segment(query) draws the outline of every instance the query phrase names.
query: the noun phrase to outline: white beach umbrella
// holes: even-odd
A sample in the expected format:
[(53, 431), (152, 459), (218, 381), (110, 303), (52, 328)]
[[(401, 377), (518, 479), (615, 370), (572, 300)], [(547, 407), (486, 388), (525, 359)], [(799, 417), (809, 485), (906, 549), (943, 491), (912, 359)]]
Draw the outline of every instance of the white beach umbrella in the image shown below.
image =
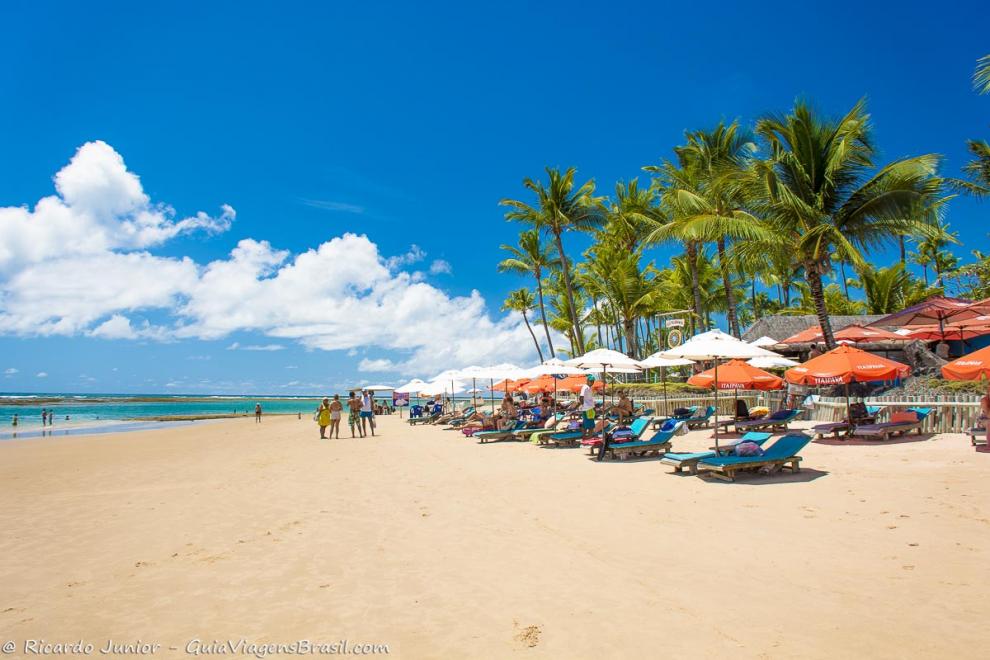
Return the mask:
[[(724, 359), (778, 358), (783, 357), (778, 354), (742, 341), (717, 329), (696, 335), (680, 346), (659, 353), (661, 357), (676, 358), (683, 358), (697, 361), (712, 360), (715, 365), (715, 379), (717, 379), (719, 360)], [(714, 391), (716, 414), (716, 422), (714, 431), (716, 452), (719, 446), (718, 437), (717, 410), (718, 406), (718, 387)]]
[(411, 380), (407, 383), (393, 389), (394, 392), (403, 393), (419, 393), (424, 386), (429, 384), (419, 378)]
[(757, 357), (746, 361), (751, 365), (762, 369), (787, 368), (794, 366), (798, 366), (799, 362), (783, 357)]
[(380, 385), (373, 385), (367, 386), (360, 388), (367, 391), (394, 391), (394, 388), (392, 386)]
[(763, 336), (751, 342), (749, 342), (751, 345), (763, 348), (776, 345), (782, 343), (768, 336)]
[[(559, 377), (563, 376), (584, 375), (588, 374), (588, 371), (580, 368), (571, 366), (558, 358), (551, 358), (538, 365), (525, 371), (526, 377), (534, 379), (543, 376), (552, 376)], [(553, 398), (555, 407), (558, 395), (556, 381), (556, 377), (554, 380), (554, 394)]]
[[(596, 372), (600, 370), (603, 375), (603, 382), (609, 370), (617, 370), (639, 372), (642, 368), (638, 361), (620, 352), (609, 349), (596, 349), (565, 362), (569, 365), (578, 368), (591, 370)], [(602, 428), (602, 445), (598, 454), (597, 460), (602, 461), (607, 449), (607, 443), (604, 422)], [(603, 408), (605, 404), (605, 391), (603, 387)]]
[(667, 367), (685, 366), (694, 364), (694, 361), (684, 358), (671, 358), (663, 357), (659, 352), (651, 355), (639, 362), (645, 368), (659, 368), (663, 390), (664, 402), (664, 415), (669, 415), (668, 395), (664, 371)]

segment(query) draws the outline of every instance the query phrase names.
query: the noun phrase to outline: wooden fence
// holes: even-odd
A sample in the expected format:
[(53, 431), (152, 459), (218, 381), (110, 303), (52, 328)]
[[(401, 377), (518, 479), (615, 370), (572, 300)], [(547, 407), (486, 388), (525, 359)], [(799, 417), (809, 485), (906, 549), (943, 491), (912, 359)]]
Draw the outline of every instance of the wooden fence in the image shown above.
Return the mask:
[[(938, 394), (879, 396), (862, 399), (853, 397), (850, 401), (863, 401), (866, 405), (879, 406), (884, 409), (902, 410), (914, 406), (934, 409), (923, 422), (922, 433), (963, 432), (980, 425), (980, 396), (955, 393), (950, 395)], [(673, 409), (681, 407), (714, 405), (714, 398), (712, 394), (670, 396), (665, 406), (664, 398), (636, 398), (636, 403), (654, 409), (658, 415), (669, 415)], [(819, 397), (812, 406), (805, 407), (806, 412), (800, 419), (827, 422), (843, 420), (846, 415), (846, 399), (842, 397)], [(748, 408), (764, 406), (774, 410), (784, 406), (786, 396), (783, 391), (767, 392), (747, 392), (738, 392), (738, 398), (746, 401)], [(720, 391), (718, 402), (718, 413), (721, 417), (734, 415), (734, 401), (737, 397), (730, 391)], [(880, 417), (889, 416), (889, 411), (881, 410)]]

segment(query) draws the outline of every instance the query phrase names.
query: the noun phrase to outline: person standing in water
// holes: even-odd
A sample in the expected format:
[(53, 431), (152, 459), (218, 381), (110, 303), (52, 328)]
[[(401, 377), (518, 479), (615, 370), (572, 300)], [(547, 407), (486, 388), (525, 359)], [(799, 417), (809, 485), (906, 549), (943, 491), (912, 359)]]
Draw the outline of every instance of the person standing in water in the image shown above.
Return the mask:
[(18, 415), (14, 413), (12, 420), (12, 425), (15, 431), (18, 425)]
[(42, 418), (42, 425), (44, 428), (47, 424), (48, 416), (48, 410), (43, 408), (41, 412)]
[(366, 435), (367, 431), (365, 424), (368, 422), (372, 437), (375, 433), (374, 406), (372, 394), (370, 392), (365, 390), (362, 395), (362, 405), (360, 417), (361, 417), (362, 435)]
[(334, 394), (333, 400), (330, 404), (330, 436), (339, 439), (339, 430), (343, 407), (338, 394)]
[(361, 399), (356, 396), (354, 391), (350, 391), (347, 404), (349, 409), (349, 424), (352, 434), (352, 438), (355, 437), (355, 427), (357, 427), (361, 437), (365, 437), (365, 434), (361, 427), (361, 423), (360, 416), (362, 404)]
[(323, 399), (316, 412), (317, 422), (319, 426), (320, 434), (320, 439), (327, 439), (325, 434), (326, 428), (330, 425), (331, 419), (330, 405), (328, 397)]
[(256, 403), (255, 410), (255, 415), (256, 423), (261, 423), (262, 412), (262, 408), (260, 403)]

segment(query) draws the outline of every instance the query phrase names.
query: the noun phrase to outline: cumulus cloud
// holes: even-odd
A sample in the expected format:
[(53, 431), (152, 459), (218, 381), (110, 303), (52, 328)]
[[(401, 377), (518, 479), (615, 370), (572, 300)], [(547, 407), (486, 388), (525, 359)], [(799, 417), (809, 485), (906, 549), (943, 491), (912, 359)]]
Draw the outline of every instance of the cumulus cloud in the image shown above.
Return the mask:
[(436, 259), (431, 264), (429, 270), (431, 274), (448, 274), (452, 273), (452, 266), (448, 261), (441, 259)]
[(4, 374), (8, 376), (14, 375), (18, 373), (20, 371), (16, 368), (11, 367), (6, 369), (5, 368)]
[[(0, 334), (35, 335), (87, 335), (106, 339), (217, 340), (238, 332), (257, 333), (283, 343), (230, 344), (230, 350), (278, 351), (290, 340), (310, 349), (350, 351), (373, 348), (391, 351), (391, 359), (363, 360), (358, 368), (428, 374), (442, 368), (503, 361), (526, 362), (536, 358), (531, 339), (518, 315), (492, 318), (480, 293), (454, 297), (424, 281), (421, 273), (402, 270), (425, 259), (427, 253), (415, 244), (403, 255), (387, 256), (365, 235), (347, 234), (333, 237), (297, 255), (261, 239), (245, 238), (225, 257), (203, 264), (186, 257), (158, 257), (149, 249), (179, 234), (196, 230), (223, 231), (235, 217), (228, 206), (217, 219), (202, 214), (177, 220), (171, 208), (150, 202), (137, 176), (126, 169), (123, 159), (104, 142), (85, 144), (55, 178), (57, 194), (39, 201), (34, 210), (21, 207), (0, 207)], [(151, 309), (168, 319), (157, 326), (133, 320)], [(449, 272), (449, 263), (435, 259), (430, 272)]]
[(358, 366), (358, 370), (362, 372), (385, 372), (395, 370), (396, 366), (391, 360), (385, 359), (368, 359), (366, 358), (361, 360)]
[(42, 371), (40, 373), (39, 371), (36, 375), (37, 378), (45, 378), (49, 375), (46, 372)]

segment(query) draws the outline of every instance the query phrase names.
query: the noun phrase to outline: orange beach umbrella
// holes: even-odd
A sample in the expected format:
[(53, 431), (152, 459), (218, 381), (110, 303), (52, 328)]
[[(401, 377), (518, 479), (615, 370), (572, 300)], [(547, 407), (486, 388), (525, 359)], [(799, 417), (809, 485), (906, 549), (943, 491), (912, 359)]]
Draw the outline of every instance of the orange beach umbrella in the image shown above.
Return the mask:
[(707, 388), (716, 387), (720, 389), (771, 390), (783, 388), (783, 379), (773, 374), (753, 366), (742, 360), (736, 359), (719, 366), (716, 379), (716, 369), (711, 369), (690, 377), (687, 382), (693, 386)]
[(969, 381), (990, 378), (990, 345), (950, 362), (941, 368), (943, 376), (949, 380), (964, 380)]
[[(908, 341), (909, 338), (880, 328), (866, 327), (856, 324), (852, 324), (834, 332), (835, 341), (856, 343), (879, 341)], [(820, 326), (814, 326), (785, 339), (782, 343), (789, 344), (814, 342), (822, 340), (823, 336)]]
[[(571, 376), (558, 381), (558, 389), (569, 391), (573, 393), (578, 393), (583, 385), (587, 383), (587, 376)], [(605, 384), (601, 379), (596, 379), (592, 386), (592, 392), (596, 391), (600, 392), (604, 390)]]
[(847, 384), (853, 382), (871, 382), (891, 380), (908, 376), (910, 372), (910, 366), (848, 346), (841, 346), (786, 371), (785, 376), (787, 381), (794, 384), (817, 385)]

